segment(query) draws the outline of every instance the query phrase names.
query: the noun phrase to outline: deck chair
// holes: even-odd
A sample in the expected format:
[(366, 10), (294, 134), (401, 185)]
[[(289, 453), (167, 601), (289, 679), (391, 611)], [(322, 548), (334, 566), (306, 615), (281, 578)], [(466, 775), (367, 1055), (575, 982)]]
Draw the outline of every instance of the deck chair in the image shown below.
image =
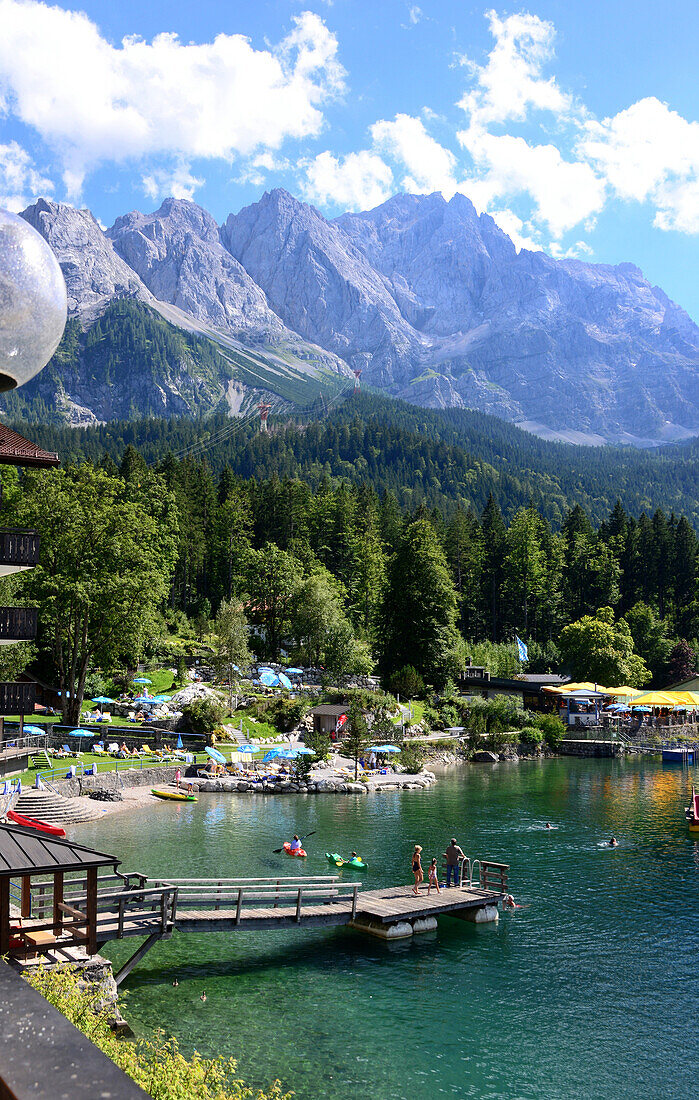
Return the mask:
[(93, 744), (91, 750), (93, 754), (101, 756), (107, 755), (103, 746), (100, 742), (95, 744)]

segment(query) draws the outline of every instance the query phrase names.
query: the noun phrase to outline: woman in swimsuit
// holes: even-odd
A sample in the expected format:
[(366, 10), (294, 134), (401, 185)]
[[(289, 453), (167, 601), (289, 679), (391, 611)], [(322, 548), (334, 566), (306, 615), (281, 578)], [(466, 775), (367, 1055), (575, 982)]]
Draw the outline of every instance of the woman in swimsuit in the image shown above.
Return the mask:
[(416, 896), (419, 892), (419, 885), (423, 880), (423, 873), (421, 865), (421, 855), (422, 847), (419, 845), (415, 845), (412, 860), (412, 871), (414, 875), (415, 881), (413, 892)]

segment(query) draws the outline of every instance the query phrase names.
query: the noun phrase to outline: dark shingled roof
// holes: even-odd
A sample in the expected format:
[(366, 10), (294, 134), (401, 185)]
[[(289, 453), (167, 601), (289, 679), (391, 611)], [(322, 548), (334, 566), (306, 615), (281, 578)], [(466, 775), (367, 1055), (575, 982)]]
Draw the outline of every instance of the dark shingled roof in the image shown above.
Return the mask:
[(16, 432), (4, 425), (0, 424), (0, 464), (41, 467), (58, 466), (60, 461), (57, 453), (44, 451), (35, 444)]
[(350, 705), (346, 703), (344, 704), (323, 704), (315, 707), (310, 711), (311, 715), (315, 716), (338, 717), (347, 712)]
[(120, 862), (116, 857), (90, 849), (66, 839), (55, 838), (33, 829), (11, 825), (0, 825), (0, 876), (14, 876), (28, 874), (44, 874), (59, 871), (76, 871), (84, 868), (116, 865)]

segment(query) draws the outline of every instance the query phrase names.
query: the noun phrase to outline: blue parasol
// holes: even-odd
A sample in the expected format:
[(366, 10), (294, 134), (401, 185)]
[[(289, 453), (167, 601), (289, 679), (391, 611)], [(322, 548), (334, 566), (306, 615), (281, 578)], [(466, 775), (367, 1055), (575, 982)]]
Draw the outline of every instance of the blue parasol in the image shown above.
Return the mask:
[(280, 673), (278, 677), (279, 683), (286, 689), (290, 690), (294, 687), (288, 677), (284, 673)]
[(268, 762), (282, 755), (284, 750), (276, 748), (268, 751), (263, 758), (263, 762)]
[(304, 746), (300, 746), (295, 751), (297, 755), (315, 755), (315, 751), (311, 748)]
[(152, 696), (138, 696), (133, 701), (134, 703), (149, 704), (153, 704), (157, 702), (156, 698)]
[(304, 670), (300, 668), (290, 667), (285, 670), (287, 675), (291, 676), (292, 675), (303, 675)]
[(261, 750), (259, 747), (251, 744), (240, 744), (236, 746), (235, 751), (242, 753), (251, 754), (255, 754), (260, 752)]
[(397, 746), (385, 744), (386, 745), (379, 746), (379, 749), (374, 751), (379, 751), (383, 753), (399, 753), (402, 751)]
[(108, 697), (104, 696), (97, 696), (99, 697), (94, 697), (91, 701), (98, 704), (110, 704), (114, 702), (114, 700)]
[(70, 730), (68, 736), (73, 736), (79, 738), (94, 738), (96, 735), (94, 731), (87, 731), (80, 729), (75, 729), (71, 731)]
[(271, 671), (265, 671), (260, 674), (260, 682), (266, 686), (271, 687), (279, 685), (279, 680), (276, 674)]
[(652, 711), (652, 707), (642, 706), (633, 706), (631, 709), (636, 712), (651, 713)]
[(207, 746), (205, 749), (206, 753), (217, 763), (225, 765), (227, 762), (225, 756), (221, 752), (214, 748)]
[(180, 734), (177, 741), (176, 746), (177, 750), (183, 749), (183, 742), (181, 734)]
[(143, 677), (133, 679), (133, 683), (140, 684), (151, 685), (152, 681), (150, 679)]
[(42, 735), (47, 733), (47, 729), (38, 727), (33, 725), (23, 725), (23, 732), (36, 735)]

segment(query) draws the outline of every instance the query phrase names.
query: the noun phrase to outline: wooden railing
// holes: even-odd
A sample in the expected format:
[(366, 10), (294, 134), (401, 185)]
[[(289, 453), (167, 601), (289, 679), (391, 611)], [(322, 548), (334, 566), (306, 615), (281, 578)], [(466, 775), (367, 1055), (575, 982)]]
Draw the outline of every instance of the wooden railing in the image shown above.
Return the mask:
[(0, 529), (0, 566), (13, 566), (19, 569), (32, 567), (38, 564), (40, 544), (38, 532), (15, 529)]
[(301, 922), (305, 906), (330, 903), (338, 900), (351, 899), (352, 918), (356, 915), (357, 899), (359, 884), (339, 882), (337, 876), (322, 876), (313, 879), (305, 877), (268, 879), (172, 879), (169, 884), (178, 888), (178, 912), (185, 913), (188, 908), (234, 911), (237, 925), (245, 915), (245, 910), (253, 910), (261, 908), (294, 908), (296, 923)]
[(30, 640), (36, 638), (38, 609), (29, 607), (0, 607), (0, 640), (13, 641)]
[(34, 713), (36, 685), (32, 683), (0, 683), (0, 715), (26, 715)]
[[(489, 860), (472, 859), (466, 856), (459, 864), (459, 885), (463, 888), (477, 888), (505, 893), (507, 888), (509, 865), (499, 863)], [(446, 869), (446, 857), (442, 857), (442, 868)]]
[[(109, 938), (120, 938), (129, 933), (129, 920), (139, 924), (145, 921), (151, 930), (156, 929), (162, 935), (169, 934), (174, 924), (177, 906), (178, 888), (169, 883), (151, 882), (143, 875), (135, 873), (123, 874), (118, 872), (99, 876), (97, 884), (97, 939), (104, 938), (101, 934), (109, 930)], [(55, 912), (53, 884), (52, 880), (32, 882), (25, 900), (23, 916), (40, 919)], [(62, 892), (62, 904), (68, 912), (78, 913), (80, 906), (86, 903), (87, 877), (80, 876), (70, 879), (66, 876)]]

